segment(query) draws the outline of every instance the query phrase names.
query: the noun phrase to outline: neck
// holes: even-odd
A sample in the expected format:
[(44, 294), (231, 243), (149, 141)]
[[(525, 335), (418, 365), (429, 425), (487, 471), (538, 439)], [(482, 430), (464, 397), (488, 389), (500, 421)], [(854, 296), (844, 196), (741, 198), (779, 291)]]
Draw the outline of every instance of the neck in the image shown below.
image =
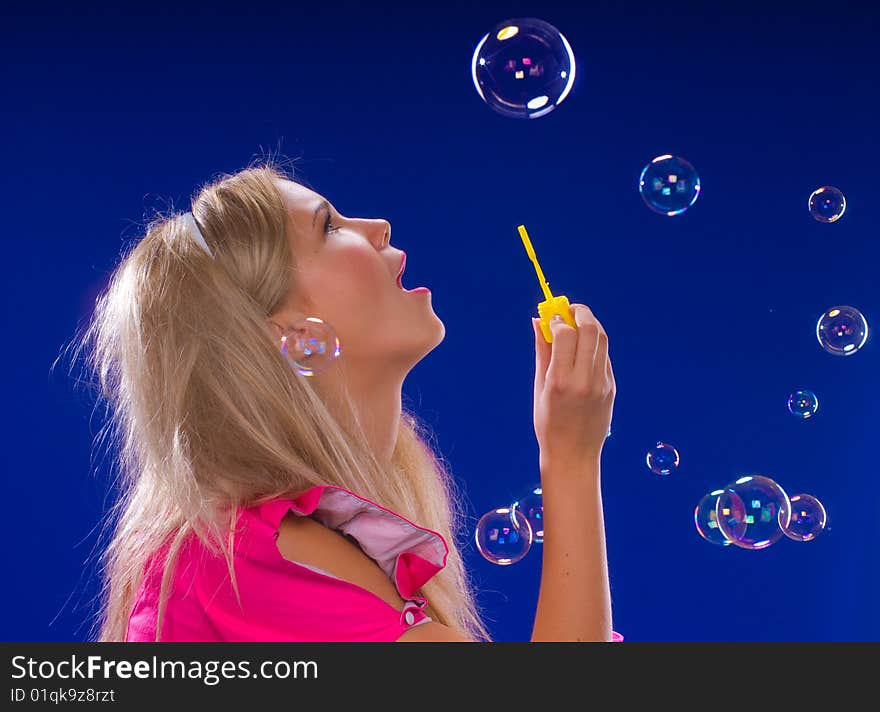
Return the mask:
[[(379, 462), (384, 466), (390, 466), (397, 438), (401, 411), (401, 399), (403, 375), (396, 376), (385, 374), (384, 380), (367, 380), (356, 377), (360, 372), (375, 375), (375, 370), (349, 368), (344, 376), (341, 372), (329, 384), (339, 398), (346, 389), (352, 402), (370, 448)], [(341, 421), (349, 428), (357, 427), (345, 419)], [(337, 410), (337, 417), (344, 418), (345, 411)], [(341, 382), (345, 377), (345, 388)]]

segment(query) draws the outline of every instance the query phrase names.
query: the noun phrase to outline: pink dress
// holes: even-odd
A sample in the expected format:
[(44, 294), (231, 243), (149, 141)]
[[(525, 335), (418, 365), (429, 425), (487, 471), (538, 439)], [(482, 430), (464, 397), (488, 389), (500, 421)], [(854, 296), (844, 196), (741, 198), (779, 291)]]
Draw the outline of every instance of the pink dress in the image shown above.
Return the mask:
[[(281, 497), (241, 511), (235, 536), (233, 557), (241, 604), (237, 602), (225, 559), (208, 551), (192, 533), (181, 547), (165, 609), (161, 642), (265, 642), (288, 641), (313, 642), (389, 642), (397, 640), (407, 629), (432, 620), (423, 610), (428, 601), (415, 593), (447, 564), (448, 546), (441, 534), (417, 525), (396, 513), (341, 487), (320, 484), (293, 498)], [(390, 578), (405, 603), (400, 611), (372, 592), (311, 565), (284, 559), (276, 545), (280, 523), (289, 510), (300, 516), (310, 516), (326, 526), (353, 538)], [(162, 571), (169, 543), (148, 559), (146, 573), (130, 613), (126, 637), (127, 642), (154, 642)]]

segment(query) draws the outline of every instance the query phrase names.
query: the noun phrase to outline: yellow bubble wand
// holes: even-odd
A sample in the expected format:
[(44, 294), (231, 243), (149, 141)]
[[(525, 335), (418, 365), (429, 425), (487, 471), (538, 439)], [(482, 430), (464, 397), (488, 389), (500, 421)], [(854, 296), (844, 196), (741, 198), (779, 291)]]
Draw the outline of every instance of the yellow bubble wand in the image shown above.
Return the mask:
[(546, 299), (538, 304), (538, 311), (541, 329), (547, 343), (552, 343), (553, 339), (550, 327), (550, 320), (555, 314), (559, 314), (568, 325), (577, 328), (573, 317), (570, 311), (570, 305), (566, 295), (554, 296), (551, 291), (536, 257), (534, 249), (524, 225), (519, 225), (517, 229), (529, 258), (534, 265), (541, 288)]

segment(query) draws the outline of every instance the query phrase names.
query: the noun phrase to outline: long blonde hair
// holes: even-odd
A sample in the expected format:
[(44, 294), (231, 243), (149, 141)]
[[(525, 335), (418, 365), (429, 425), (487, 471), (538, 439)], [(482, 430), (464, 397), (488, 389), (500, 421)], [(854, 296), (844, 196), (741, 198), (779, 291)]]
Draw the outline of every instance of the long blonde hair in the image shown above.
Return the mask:
[[(331, 484), (351, 490), (442, 534), (450, 546), (446, 567), (422, 587), (431, 617), (473, 639), (491, 639), (480, 617), (458, 547), (464, 542), (464, 506), (444, 461), (433, 446), (434, 435), (414, 413), (403, 407), (390, 469), (377, 461), (360, 427), (346, 429), (322, 399), (309, 378), (296, 375), (284, 359), (265, 320), (290, 292), (294, 259), (286, 235), (286, 210), (277, 182), (295, 179), (269, 158), (233, 174), (223, 174), (197, 192), (191, 208), (214, 254), (214, 260), (197, 245), (180, 215), (158, 215), (148, 225), (142, 239), (125, 249), (95, 305), (94, 313), (74, 343), (77, 356), (82, 353), (111, 414), (99, 436), (116, 447), (113, 461), (119, 493), (104, 523), (112, 536), (100, 555), (100, 609), (89, 637), (101, 641), (122, 641), (147, 558), (163, 544), (172, 542), (161, 586), (157, 640), (161, 639), (161, 625), (176, 556), (186, 536), (195, 534), (210, 551), (225, 558), (237, 594), (231, 532), (241, 509), (278, 496), (296, 494), (316, 484)], [(351, 401), (346, 404), (349, 422), (359, 423)]]

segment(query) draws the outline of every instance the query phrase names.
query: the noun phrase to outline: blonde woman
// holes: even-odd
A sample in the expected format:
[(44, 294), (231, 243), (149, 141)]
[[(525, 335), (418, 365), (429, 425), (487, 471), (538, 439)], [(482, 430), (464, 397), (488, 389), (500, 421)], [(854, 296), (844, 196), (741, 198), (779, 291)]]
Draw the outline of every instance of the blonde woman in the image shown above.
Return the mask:
[[(110, 408), (109, 432), (118, 452), (119, 496), (109, 520), (113, 535), (102, 555), (102, 608), (92, 637), (106, 641), (488, 641), (455, 537), (468, 536), (453, 483), (419, 419), (401, 408), (402, 382), (412, 367), (443, 340), (446, 328), (433, 310), (429, 291), (405, 291), (397, 281), (404, 267), (403, 252), (391, 245), (391, 226), (386, 220), (345, 217), (327, 200), (270, 162), (216, 179), (197, 194), (190, 213), (162, 217), (149, 225), (144, 237), (122, 257), (80, 342)], [(538, 438), (546, 520), (541, 587), (532, 640), (612, 640), (611, 618), (600, 487), (600, 455), (616, 392), (604, 331), (586, 306), (572, 306), (579, 329), (555, 322), (552, 350), (533, 321), (536, 352), (534, 426)], [(283, 337), (309, 316), (334, 327), (342, 353), (327, 369), (308, 377), (296, 371), (282, 352)]]

